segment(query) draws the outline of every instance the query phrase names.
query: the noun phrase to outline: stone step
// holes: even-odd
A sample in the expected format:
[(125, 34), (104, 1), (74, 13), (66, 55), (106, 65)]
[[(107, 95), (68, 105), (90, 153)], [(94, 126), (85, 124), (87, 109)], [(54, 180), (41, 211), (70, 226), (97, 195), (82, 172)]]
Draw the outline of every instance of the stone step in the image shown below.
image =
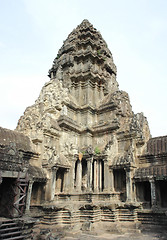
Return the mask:
[(21, 231), (10, 231), (7, 233), (1, 233), (0, 237), (1, 235), (1, 239), (2, 238), (9, 236), (14, 237), (12, 236), (19, 235), (20, 236), (21, 235)]
[(0, 233), (5, 232), (7, 232), (15, 230), (20, 230), (20, 227), (12, 227), (8, 228), (5, 228), (1, 229), (0, 227)]

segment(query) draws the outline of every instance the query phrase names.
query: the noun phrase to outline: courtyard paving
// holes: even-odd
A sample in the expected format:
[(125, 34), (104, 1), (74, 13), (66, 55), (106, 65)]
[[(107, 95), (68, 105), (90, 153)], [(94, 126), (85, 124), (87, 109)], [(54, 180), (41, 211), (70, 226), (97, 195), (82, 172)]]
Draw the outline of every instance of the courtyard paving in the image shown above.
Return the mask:
[(58, 238), (58, 239), (63, 240), (110, 240), (108, 239), (115, 240), (167, 240), (167, 232), (157, 233), (148, 232), (146, 233), (134, 233), (136, 234), (127, 233), (119, 235), (117, 234), (106, 234), (108, 233), (102, 234), (97, 236), (88, 234), (78, 234), (71, 236), (67, 236), (62, 238)]

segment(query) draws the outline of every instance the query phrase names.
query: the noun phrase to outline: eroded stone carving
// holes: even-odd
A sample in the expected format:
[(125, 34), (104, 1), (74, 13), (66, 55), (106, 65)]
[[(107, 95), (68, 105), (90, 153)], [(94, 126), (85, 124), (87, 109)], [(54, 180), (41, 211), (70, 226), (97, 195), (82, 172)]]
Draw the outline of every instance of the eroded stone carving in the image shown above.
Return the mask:
[[(50, 81), (44, 85), (39, 96), (34, 105), (26, 109), (25, 113), (20, 119), (16, 131), (20, 131), (29, 136), (40, 154), (38, 164), (45, 169), (48, 179), (45, 192), (45, 201), (50, 204), (52, 210), (56, 209), (60, 215), (71, 213), (75, 219), (75, 214), (81, 214), (89, 208), (94, 213), (96, 208), (105, 219), (105, 215), (108, 210), (111, 219), (118, 219), (120, 215), (121, 209), (126, 209), (127, 212), (135, 217), (135, 209), (141, 204), (136, 201), (135, 185), (134, 178), (140, 177), (141, 180), (142, 171), (136, 171), (137, 167), (144, 166), (139, 156), (145, 156), (147, 143), (150, 138), (150, 133), (147, 120), (142, 113), (135, 114), (132, 110), (128, 94), (120, 90), (116, 78), (117, 70), (111, 53), (101, 35), (86, 19), (77, 28), (72, 31), (64, 42), (57, 55), (49, 72)], [(68, 198), (68, 206), (64, 203)], [(75, 207), (72, 205), (75, 200)], [(146, 166), (144, 171), (148, 171)]]

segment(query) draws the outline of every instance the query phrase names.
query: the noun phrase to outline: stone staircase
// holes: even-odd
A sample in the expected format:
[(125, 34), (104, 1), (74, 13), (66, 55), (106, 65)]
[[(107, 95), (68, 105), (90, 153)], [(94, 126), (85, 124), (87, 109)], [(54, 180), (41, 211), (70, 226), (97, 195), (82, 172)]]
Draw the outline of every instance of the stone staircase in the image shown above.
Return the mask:
[(30, 220), (30, 222), (24, 222), (24, 220), (14, 219), (0, 219), (0, 240), (14, 240), (18, 239), (22, 240), (27, 239), (27, 240), (32, 239), (32, 230), (33, 224)]
[[(161, 235), (162, 233), (165, 236), (167, 236), (167, 217), (164, 212), (158, 212), (146, 211), (148, 210), (142, 212), (138, 212), (138, 218), (141, 223), (141, 231), (144, 233), (150, 233), (148, 232), (156, 233)], [(164, 239), (163, 237), (162, 239)]]
[(163, 226), (167, 226), (167, 217), (164, 212), (156, 212), (146, 211), (144, 212), (138, 212), (138, 218), (140, 222), (144, 225), (152, 225)]

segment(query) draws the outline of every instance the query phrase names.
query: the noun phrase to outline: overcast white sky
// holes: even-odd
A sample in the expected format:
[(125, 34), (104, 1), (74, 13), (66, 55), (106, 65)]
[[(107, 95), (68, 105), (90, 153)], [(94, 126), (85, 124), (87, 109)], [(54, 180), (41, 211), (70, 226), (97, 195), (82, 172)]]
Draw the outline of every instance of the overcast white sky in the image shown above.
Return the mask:
[(167, 57), (167, 0), (57, 0), (0, 0), (0, 108), (0, 126), (11, 129), (15, 129), (18, 120), (23, 113), (25, 108), (33, 104), (37, 98), (44, 83), (49, 80), (47, 74), (58, 51), (70, 32), (84, 19), (88, 19), (101, 33), (113, 55), (114, 60), (118, 71), (117, 80), (120, 86), (120, 89), (128, 92), (134, 112), (143, 112), (148, 120), (152, 136), (167, 135), (167, 112), (166, 108), (167, 98), (167, 73), (166, 69)]

